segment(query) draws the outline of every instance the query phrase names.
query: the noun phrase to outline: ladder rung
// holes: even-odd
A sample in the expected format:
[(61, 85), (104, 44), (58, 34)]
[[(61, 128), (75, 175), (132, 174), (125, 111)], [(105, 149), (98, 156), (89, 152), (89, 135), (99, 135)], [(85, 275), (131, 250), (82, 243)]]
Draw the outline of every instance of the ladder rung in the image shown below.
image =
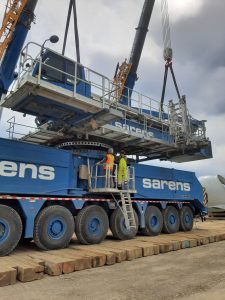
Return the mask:
[(128, 225), (129, 227), (130, 228), (136, 228), (136, 221), (134, 217), (134, 212), (131, 199), (129, 193), (125, 193), (125, 195), (122, 191), (120, 194), (121, 195), (122, 209), (125, 219), (127, 227)]

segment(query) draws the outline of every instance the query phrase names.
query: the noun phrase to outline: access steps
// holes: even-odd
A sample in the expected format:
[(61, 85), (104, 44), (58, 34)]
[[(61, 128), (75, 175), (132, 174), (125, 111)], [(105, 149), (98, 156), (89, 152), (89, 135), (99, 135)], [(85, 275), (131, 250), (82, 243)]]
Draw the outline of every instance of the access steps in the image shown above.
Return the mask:
[(127, 229), (130, 230), (130, 228), (136, 228), (136, 223), (135, 219), (134, 212), (130, 195), (131, 194), (127, 191), (122, 191), (121, 190), (120, 195), (122, 206), (122, 212), (124, 216), (125, 220), (125, 224)]

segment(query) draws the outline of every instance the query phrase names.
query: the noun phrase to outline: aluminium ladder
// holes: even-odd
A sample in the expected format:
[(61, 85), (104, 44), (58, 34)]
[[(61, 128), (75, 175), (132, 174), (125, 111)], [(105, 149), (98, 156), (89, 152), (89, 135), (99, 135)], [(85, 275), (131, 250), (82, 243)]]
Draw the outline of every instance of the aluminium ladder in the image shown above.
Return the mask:
[(126, 227), (129, 231), (130, 228), (136, 228), (136, 223), (134, 215), (134, 213), (131, 200), (130, 194), (128, 191), (124, 191), (124, 190), (120, 192), (120, 196), (122, 205), (122, 209), (121, 209), (125, 219), (125, 223)]

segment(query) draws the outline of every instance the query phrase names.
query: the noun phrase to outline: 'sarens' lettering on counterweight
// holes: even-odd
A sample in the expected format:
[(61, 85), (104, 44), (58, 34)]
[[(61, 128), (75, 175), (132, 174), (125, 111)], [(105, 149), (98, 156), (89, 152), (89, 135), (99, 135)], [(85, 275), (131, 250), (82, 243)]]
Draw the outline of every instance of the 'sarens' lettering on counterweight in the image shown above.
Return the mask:
[(184, 182), (179, 182), (167, 180), (151, 179), (147, 178), (143, 178), (142, 183), (143, 183), (143, 187), (147, 189), (163, 189), (168, 188), (169, 190), (176, 191), (183, 191), (190, 192), (191, 190), (191, 188), (190, 183)]
[(5, 177), (14, 177), (18, 176), (20, 178), (24, 178), (30, 176), (31, 179), (50, 180), (54, 180), (55, 178), (55, 168), (50, 166), (42, 165), (36, 166), (38, 165), (27, 163), (18, 163), (11, 161), (0, 161), (0, 176)]

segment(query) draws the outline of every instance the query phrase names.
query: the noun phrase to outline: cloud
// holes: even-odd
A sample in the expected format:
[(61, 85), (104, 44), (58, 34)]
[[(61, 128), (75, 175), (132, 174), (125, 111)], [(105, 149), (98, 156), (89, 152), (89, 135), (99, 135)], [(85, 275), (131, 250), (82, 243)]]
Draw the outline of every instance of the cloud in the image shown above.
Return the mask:
[(173, 24), (173, 36), (177, 43), (178, 49), (176, 59), (180, 62), (186, 63), (186, 62), (190, 63), (190, 58), (192, 63), (200, 66), (205, 69), (207, 68), (206, 72), (210, 72), (210, 69), (214, 69), (221, 66), (224, 66), (225, 62), (225, 54), (223, 50), (224, 44), (224, 37), (222, 28), (224, 27), (225, 7), (225, 2), (221, 0), (212, 1), (208, 0), (204, 0), (204, 4), (200, 10), (199, 10), (197, 15), (186, 17)]

